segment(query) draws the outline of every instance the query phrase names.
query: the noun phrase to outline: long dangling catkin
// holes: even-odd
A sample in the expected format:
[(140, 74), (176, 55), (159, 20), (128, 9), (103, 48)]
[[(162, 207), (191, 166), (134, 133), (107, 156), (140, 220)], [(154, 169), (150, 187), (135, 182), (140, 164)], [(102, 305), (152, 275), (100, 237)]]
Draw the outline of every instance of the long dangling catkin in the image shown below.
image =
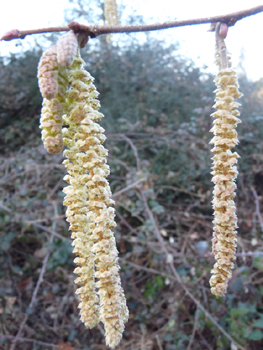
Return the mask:
[[(64, 148), (62, 134), (62, 117), (67, 87), (68, 84), (67, 73), (64, 68), (57, 64), (56, 59), (56, 46), (54, 46), (45, 52), (40, 60), (38, 73), (40, 90), (42, 86), (41, 92), (44, 98), (43, 101), (43, 106), (41, 112), (40, 123), (40, 127), (42, 130), (42, 139), (44, 146), (48, 153), (55, 154), (61, 153)], [(54, 71), (50, 70), (47, 72), (54, 74), (48, 78), (43, 75), (47, 73), (46, 69), (50, 69), (51, 65)], [(46, 96), (50, 98), (45, 98)]]
[[(110, 199), (111, 193), (106, 177), (109, 173), (109, 168), (106, 162), (107, 151), (102, 144), (105, 140), (104, 131), (97, 123), (103, 116), (98, 110), (100, 106), (97, 99), (98, 93), (92, 83), (94, 79), (83, 68), (83, 60), (77, 56), (69, 70), (69, 84), (70, 88), (67, 95), (67, 114), (64, 118), (64, 123), (69, 125), (69, 129), (63, 129), (64, 143), (70, 147), (64, 153), (69, 160), (64, 161), (69, 173), (64, 179), (71, 184), (63, 191), (67, 194), (64, 204), (68, 205), (67, 216), (70, 223), (75, 247), (74, 252), (80, 256), (74, 260), (80, 266), (74, 270), (81, 276), (75, 281), (84, 285), (77, 290), (81, 302), (80, 306), (81, 320), (89, 327), (94, 326), (100, 319), (104, 324), (106, 332), (106, 344), (113, 348), (120, 342), (124, 328), (124, 324), (128, 319), (128, 311), (124, 294), (120, 284), (119, 270), (116, 243), (111, 229), (116, 226), (114, 219), (114, 210), (111, 206), (115, 203)], [(99, 308), (98, 305), (98, 297), (95, 292), (95, 285), (94, 276), (98, 279), (96, 283), (99, 297)], [(84, 223), (80, 226), (80, 219)], [(96, 270), (94, 275), (94, 263)]]
[[(90, 228), (90, 221), (87, 215), (87, 194), (88, 192), (87, 183), (90, 177), (85, 168), (79, 164), (78, 159), (84, 154), (79, 145), (79, 135), (81, 134), (83, 122), (87, 113), (94, 110), (85, 102), (91, 96), (96, 97), (98, 93), (92, 94), (94, 89), (92, 83), (92, 78), (86, 80), (85, 84), (83, 83), (85, 91), (80, 91), (70, 84), (70, 88), (67, 93), (67, 101), (66, 110), (67, 114), (63, 116), (63, 121), (70, 128), (63, 128), (63, 138), (64, 144), (70, 148), (63, 152), (67, 159), (63, 163), (66, 167), (69, 174), (63, 178), (71, 185), (63, 189), (66, 196), (63, 204), (69, 207), (66, 212), (67, 220), (70, 224), (69, 228), (72, 232), (73, 246), (75, 246), (73, 251), (77, 256), (74, 261), (79, 266), (73, 271), (80, 276), (74, 281), (78, 284), (83, 286), (76, 291), (81, 302), (79, 305), (80, 310), (81, 320), (87, 328), (93, 328), (99, 321), (99, 299), (95, 289), (95, 268), (94, 255), (91, 250), (93, 243), (90, 237), (92, 232)], [(75, 68), (71, 67), (70, 73)]]
[(213, 203), (214, 215), (213, 251), (212, 252), (215, 256), (216, 262), (211, 273), (213, 274), (210, 280), (211, 292), (218, 297), (222, 296), (226, 293), (228, 281), (231, 277), (235, 259), (237, 224), (236, 209), (234, 201), (236, 185), (235, 182), (238, 172), (235, 165), (239, 156), (236, 152), (232, 153), (231, 149), (238, 143), (237, 133), (235, 129), (237, 125), (241, 120), (237, 117), (240, 115), (237, 108), (241, 105), (234, 100), (243, 96), (239, 91), (236, 73), (233, 69), (227, 68), (219, 72), (215, 80), (217, 86), (216, 95), (216, 102), (213, 107), (218, 110), (211, 115), (215, 118), (213, 127), (211, 130), (215, 135), (211, 142), (215, 147), (211, 150), (215, 154), (213, 158), (213, 176), (212, 180), (215, 185), (213, 193), (214, 195)]

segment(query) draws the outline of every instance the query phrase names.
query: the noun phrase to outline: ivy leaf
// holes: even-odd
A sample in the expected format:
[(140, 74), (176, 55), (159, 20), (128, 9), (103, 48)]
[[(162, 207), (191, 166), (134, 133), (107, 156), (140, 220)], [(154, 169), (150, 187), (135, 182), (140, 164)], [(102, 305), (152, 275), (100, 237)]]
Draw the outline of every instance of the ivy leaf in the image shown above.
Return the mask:
[(257, 330), (253, 330), (249, 336), (248, 339), (256, 341), (261, 340), (263, 339), (263, 332), (259, 330), (255, 329)]
[(253, 327), (263, 328), (263, 318), (261, 318), (257, 320), (252, 324), (252, 328)]
[(241, 329), (241, 333), (244, 338), (247, 339), (251, 333), (251, 331), (252, 331), (250, 327), (245, 327)]
[(246, 314), (252, 311), (248, 308), (233, 308), (232, 310), (231, 308), (230, 315), (231, 313), (231, 318), (238, 318), (238, 317)]

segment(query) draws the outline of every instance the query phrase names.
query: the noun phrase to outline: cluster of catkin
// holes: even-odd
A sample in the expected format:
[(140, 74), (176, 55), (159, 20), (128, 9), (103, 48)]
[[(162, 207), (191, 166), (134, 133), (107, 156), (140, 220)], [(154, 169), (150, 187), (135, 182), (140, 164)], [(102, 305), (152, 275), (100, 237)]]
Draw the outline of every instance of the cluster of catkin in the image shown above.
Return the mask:
[(104, 322), (105, 330), (106, 344), (113, 348), (120, 342), (124, 328), (124, 324), (128, 319), (128, 312), (119, 274), (118, 253), (114, 236), (112, 230), (116, 225), (114, 218), (115, 214), (110, 188), (106, 178), (109, 174), (109, 167), (106, 163), (107, 150), (102, 145), (105, 140), (104, 129), (97, 123), (103, 116), (98, 110), (100, 105), (97, 99), (98, 95), (91, 76), (84, 68), (84, 63), (79, 54), (77, 37), (73, 32), (69, 32), (60, 38), (57, 45), (46, 51), (40, 60), (38, 72), (40, 90), (44, 98), (40, 124), (44, 145), (49, 153), (59, 153), (66, 145), (64, 165), (69, 173), (63, 179), (70, 184), (63, 191), (66, 195), (64, 203), (67, 207), (66, 215), (72, 232), (74, 252), (77, 256), (74, 261), (79, 266), (73, 271), (80, 276), (74, 281), (81, 286), (76, 292), (80, 300), (79, 308), (82, 322), (89, 328), (93, 327), (100, 321)]
[(236, 109), (241, 105), (234, 100), (242, 96), (238, 89), (237, 77), (235, 71), (231, 68), (227, 68), (221, 70), (216, 77), (215, 82), (217, 87), (216, 91), (216, 102), (214, 106), (217, 110), (212, 116), (216, 119), (213, 121), (214, 127), (210, 130), (215, 134), (210, 143), (214, 145), (212, 152), (214, 153), (213, 162), (212, 180), (215, 185), (213, 193), (214, 197), (212, 203), (214, 211), (214, 230), (212, 243), (213, 247), (212, 253), (215, 255), (216, 262), (211, 272), (212, 276), (210, 280), (211, 292), (218, 297), (225, 295), (227, 288), (228, 281), (231, 277), (235, 259), (237, 224), (236, 209), (234, 201), (236, 186), (235, 180), (238, 173), (236, 165), (239, 155), (231, 150), (238, 142), (236, 127), (241, 121), (238, 117), (240, 112)]

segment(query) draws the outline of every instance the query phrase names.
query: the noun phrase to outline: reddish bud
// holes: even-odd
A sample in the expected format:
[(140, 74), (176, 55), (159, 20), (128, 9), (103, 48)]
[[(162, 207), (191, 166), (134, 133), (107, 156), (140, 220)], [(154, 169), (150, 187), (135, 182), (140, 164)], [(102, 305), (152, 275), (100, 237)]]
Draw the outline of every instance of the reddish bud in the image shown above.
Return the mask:
[(69, 28), (75, 32), (79, 31), (80, 29), (80, 24), (76, 21), (71, 21), (68, 25)]
[(1, 42), (3, 40), (8, 41), (13, 39), (17, 39), (20, 38), (20, 33), (18, 29), (13, 29), (9, 31), (4, 34), (0, 39)]
[(226, 38), (228, 31), (228, 25), (226, 23), (223, 23), (220, 25), (219, 34), (224, 40)]

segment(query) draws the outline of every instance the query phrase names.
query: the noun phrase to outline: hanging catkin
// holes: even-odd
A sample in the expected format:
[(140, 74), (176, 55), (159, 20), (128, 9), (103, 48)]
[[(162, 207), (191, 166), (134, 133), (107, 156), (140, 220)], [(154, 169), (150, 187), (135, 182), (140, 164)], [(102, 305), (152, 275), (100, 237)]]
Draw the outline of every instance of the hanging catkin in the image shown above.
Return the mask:
[[(119, 21), (118, 8), (116, 0), (104, 0), (104, 9), (105, 23), (109, 25), (119, 25)], [(110, 43), (111, 41), (111, 34), (107, 34), (106, 37), (107, 42)]]
[[(95, 87), (92, 83), (94, 79), (83, 68), (83, 60), (77, 56), (69, 70), (69, 89), (67, 95), (67, 113), (64, 117), (64, 123), (70, 127), (63, 129), (64, 143), (70, 148), (63, 153), (68, 158), (64, 162), (69, 174), (64, 178), (70, 185), (63, 190), (67, 195), (64, 202), (68, 207), (66, 212), (67, 218), (71, 225), (74, 251), (78, 256), (75, 261), (79, 266), (74, 270), (80, 276), (75, 282), (82, 285), (77, 291), (81, 301), (80, 308), (81, 319), (87, 327), (93, 327), (100, 319), (104, 324), (105, 328), (106, 344), (113, 348), (120, 342), (124, 328), (124, 324), (128, 319), (128, 311), (119, 275), (118, 254), (112, 230), (116, 225), (114, 220), (115, 212), (112, 206), (115, 202), (110, 199), (111, 193), (110, 188), (106, 179), (109, 173), (109, 167), (106, 163), (107, 150), (102, 145), (106, 138), (103, 133), (104, 129), (96, 123), (104, 116), (96, 110), (101, 106), (96, 98), (98, 94)], [(97, 278), (96, 286), (98, 295), (96, 294), (94, 277)]]
[(57, 47), (56, 45), (45, 51), (40, 60), (38, 68), (39, 87), (43, 98), (43, 103), (40, 120), (40, 127), (42, 130), (42, 139), (44, 146), (48, 153), (55, 154), (62, 152), (63, 148), (64, 148), (62, 134), (62, 117), (65, 100), (65, 96), (67, 88), (67, 71), (57, 63)]
[[(81, 44), (86, 41), (84, 33), (80, 38), (71, 31), (61, 37), (57, 45), (45, 52), (40, 61), (38, 75), (41, 92), (44, 97), (40, 123), (44, 145), (49, 153), (59, 153), (66, 145), (64, 165), (69, 173), (63, 179), (70, 184), (62, 190), (66, 195), (63, 204), (67, 206), (66, 214), (72, 233), (74, 252), (77, 256), (74, 261), (78, 265), (74, 271), (79, 277), (74, 281), (80, 286), (77, 290), (80, 302), (79, 306), (81, 320), (87, 328), (92, 328), (100, 321), (104, 322), (105, 330), (106, 344), (113, 348), (120, 342), (124, 328), (124, 324), (128, 319), (128, 312), (119, 274), (118, 253), (114, 236), (112, 230), (116, 225), (114, 218), (115, 214), (110, 188), (106, 178), (109, 174), (109, 167), (106, 163), (107, 150), (102, 145), (105, 140), (104, 130), (97, 122), (104, 116), (98, 112), (101, 103), (96, 99), (99, 95), (93, 83), (94, 78), (84, 69), (84, 63), (79, 54), (78, 40)], [(62, 118), (65, 126), (62, 130)]]
[(222, 296), (226, 293), (228, 281), (231, 277), (235, 259), (237, 224), (236, 209), (234, 201), (236, 186), (235, 182), (238, 172), (235, 165), (239, 156), (235, 151), (234, 154), (231, 150), (238, 142), (236, 129), (236, 125), (242, 121), (238, 118), (239, 114), (237, 108), (241, 105), (234, 100), (242, 96), (238, 89), (237, 77), (235, 71), (229, 67), (220, 71), (215, 80), (217, 88), (216, 93), (216, 102), (214, 106), (217, 110), (212, 116), (216, 119), (213, 121), (214, 126), (211, 130), (215, 135), (211, 142), (215, 147), (211, 151), (215, 154), (213, 158), (213, 176), (212, 180), (215, 185), (213, 193), (214, 197), (212, 202), (214, 211), (214, 217), (213, 250), (212, 252), (215, 256), (216, 262), (211, 273), (213, 274), (210, 280), (211, 292), (218, 297)]

